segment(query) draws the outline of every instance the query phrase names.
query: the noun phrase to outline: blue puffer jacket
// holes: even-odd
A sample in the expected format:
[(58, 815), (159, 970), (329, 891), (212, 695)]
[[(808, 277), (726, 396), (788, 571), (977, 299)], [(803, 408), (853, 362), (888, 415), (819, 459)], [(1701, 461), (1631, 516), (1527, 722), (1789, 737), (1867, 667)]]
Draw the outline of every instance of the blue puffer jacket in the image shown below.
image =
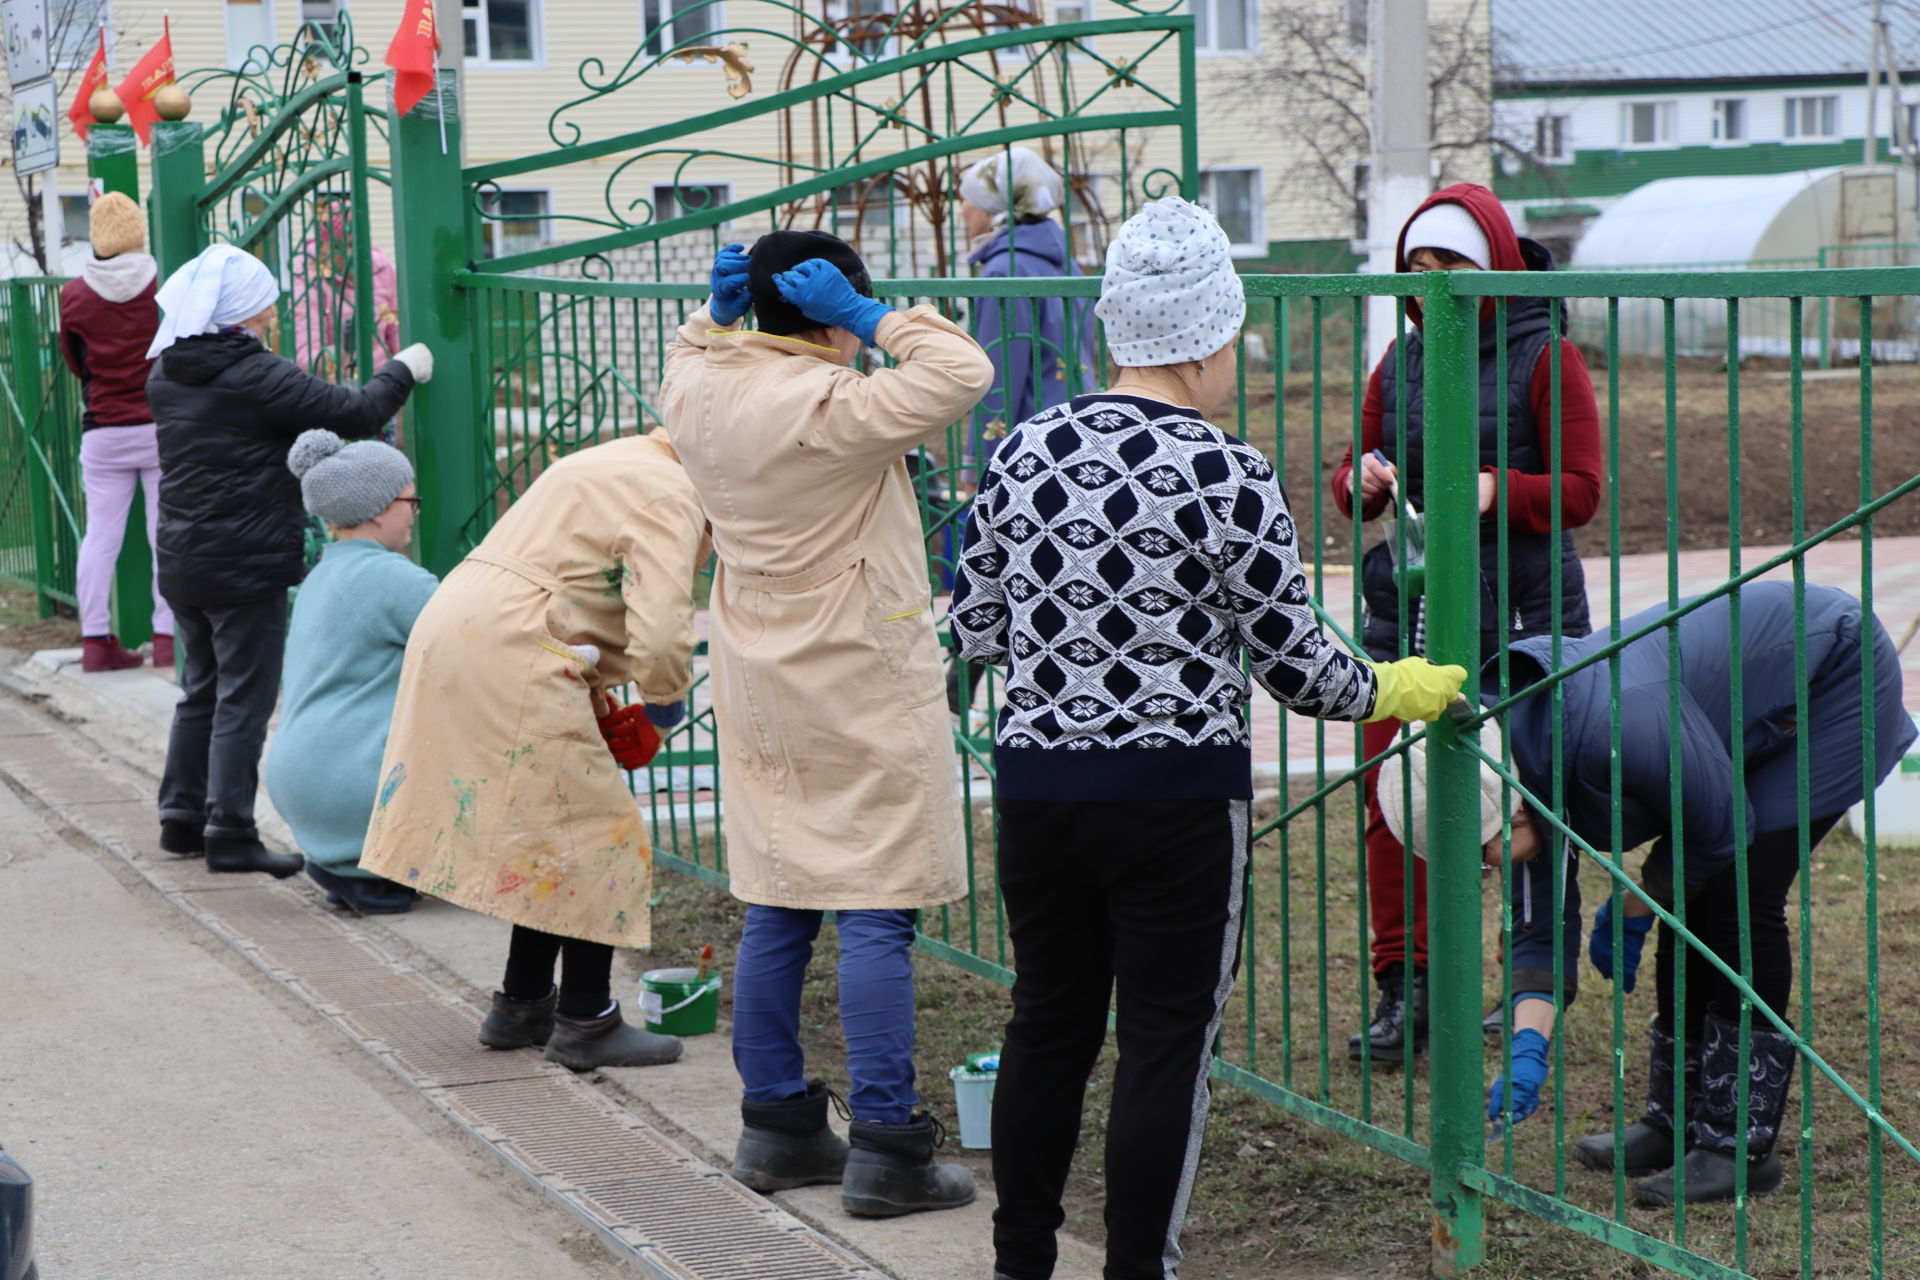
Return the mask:
[[(1808, 720), (1796, 724), (1794, 589), (1784, 582), (1762, 582), (1741, 589), (1741, 715), (1746, 835), (1794, 829), (1798, 822), (1796, 739), (1808, 738), (1810, 819), (1838, 816), (1890, 773), (1917, 735), (1903, 702), (1903, 682), (1897, 652), (1882, 625), (1870, 616), (1873, 667), (1874, 765), (1872, 783), (1863, 778), (1860, 601), (1836, 588), (1807, 587), (1805, 601)], [(1679, 621), (1680, 828), (1673, 829), (1669, 633), (1663, 627), (1621, 650), (1621, 852), (1663, 836), (1678, 836), (1688, 886), (1697, 888), (1732, 863), (1735, 853), (1731, 605), (1723, 596)], [(1608, 663), (1601, 660), (1564, 680), (1563, 747), (1564, 820), (1584, 839), (1603, 852), (1613, 847)], [(1514, 759), (1524, 785), (1546, 801), (1553, 793), (1552, 698), (1544, 694), (1517, 705), (1506, 717)], [(1511, 646), (1513, 688), (1523, 688), (1550, 671), (1551, 638), (1537, 636)], [(1562, 641), (1561, 666), (1570, 666), (1609, 643), (1610, 631)], [(1622, 621), (1623, 634), (1631, 634), (1664, 615), (1662, 606)], [(1484, 684), (1497, 687), (1491, 664)]]

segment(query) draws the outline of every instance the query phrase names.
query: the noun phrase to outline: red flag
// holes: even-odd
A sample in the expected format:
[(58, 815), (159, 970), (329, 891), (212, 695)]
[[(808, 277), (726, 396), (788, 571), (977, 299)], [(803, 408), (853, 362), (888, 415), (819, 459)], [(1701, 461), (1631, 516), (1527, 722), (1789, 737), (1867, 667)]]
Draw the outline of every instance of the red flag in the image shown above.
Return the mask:
[(402, 22), (390, 45), (385, 58), (386, 65), (394, 69), (393, 90), (395, 109), (404, 117), (433, 89), (439, 41), (433, 0), (407, 0)]
[(162, 40), (140, 60), (115, 90), (127, 108), (127, 116), (143, 144), (149, 142), (151, 125), (159, 118), (152, 102), (154, 95), (162, 88), (174, 82), (174, 62), (170, 33), (170, 23), (163, 19), (165, 23)]
[(100, 29), (98, 50), (80, 79), (77, 91), (67, 114), (76, 134), (84, 141), (95, 121), (91, 111), (90, 100), (95, 93), (107, 87), (107, 68), (104, 29)]

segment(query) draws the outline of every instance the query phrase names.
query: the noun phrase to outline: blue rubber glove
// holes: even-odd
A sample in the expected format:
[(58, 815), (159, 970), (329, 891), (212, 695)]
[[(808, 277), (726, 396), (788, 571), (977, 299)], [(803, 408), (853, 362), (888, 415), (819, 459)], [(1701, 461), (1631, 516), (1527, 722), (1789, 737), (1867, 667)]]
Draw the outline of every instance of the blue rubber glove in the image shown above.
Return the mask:
[(746, 315), (752, 307), (748, 273), (749, 258), (742, 244), (730, 244), (717, 255), (711, 270), (709, 314), (720, 325), (732, 325)]
[[(1623, 954), (1620, 958), (1619, 973), (1622, 989), (1630, 994), (1636, 987), (1637, 973), (1646, 939), (1655, 922), (1655, 916), (1625, 916), (1623, 920)], [(1615, 979), (1616, 965), (1613, 949), (1612, 902), (1610, 898), (1599, 907), (1589, 942), (1589, 957), (1592, 964), (1602, 977), (1610, 981)]]
[(649, 721), (659, 729), (670, 729), (678, 725), (686, 718), (686, 703), (683, 699), (670, 704), (645, 704), (644, 713)]
[(774, 283), (782, 298), (797, 307), (809, 319), (825, 327), (842, 327), (866, 345), (873, 344), (878, 324), (892, 309), (885, 304), (859, 294), (839, 269), (822, 258), (802, 262), (789, 271), (775, 275)]
[(1527, 1027), (1514, 1035), (1511, 1067), (1512, 1079), (1510, 1086), (1505, 1086), (1504, 1077), (1497, 1076), (1489, 1089), (1486, 1112), (1490, 1122), (1504, 1118), (1509, 1093), (1511, 1094), (1512, 1118), (1514, 1122), (1526, 1119), (1538, 1108), (1541, 1090), (1548, 1076), (1548, 1040), (1539, 1032)]

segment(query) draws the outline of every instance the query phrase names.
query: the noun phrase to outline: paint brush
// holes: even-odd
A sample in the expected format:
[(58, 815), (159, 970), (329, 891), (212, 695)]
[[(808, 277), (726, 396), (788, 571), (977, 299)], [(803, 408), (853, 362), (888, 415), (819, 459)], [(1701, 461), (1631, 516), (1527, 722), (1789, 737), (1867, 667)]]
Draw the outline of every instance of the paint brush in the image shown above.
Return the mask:
[(709, 972), (713, 956), (713, 947), (710, 942), (702, 948), (699, 958), (696, 981), (704, 982)]

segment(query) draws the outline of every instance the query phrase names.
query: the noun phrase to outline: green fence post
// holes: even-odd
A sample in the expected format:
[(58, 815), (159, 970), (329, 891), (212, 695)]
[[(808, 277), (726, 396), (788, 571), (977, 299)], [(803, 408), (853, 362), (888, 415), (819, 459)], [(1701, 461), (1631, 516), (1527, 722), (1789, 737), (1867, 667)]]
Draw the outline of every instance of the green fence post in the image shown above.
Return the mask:
[[(1460, 746), (1454, 724), (1444, 719), (1432, 727), (1428, 769), (1428, 853), (1431, 1125), (1432, 1271), (1436, 1277), (1454, 1277), (1484, 1258), (1481, 1195), (1462, 1181), (1462, 1170), (1484, 1163), (1480, 856), (1476, 759)], [(1477, 298), (1454, 296), (1450, 274), (1435, 272), (1425, 275), (1425, 370), (1423, 398), (1426, 440), (1427, 612), (1428, 655), (1438, 662), (1460, 664), (1473, 673), (1478, 668), (1480, 596), (1477, 478), (1479, 464)]]
[(199, 205), (206, 181), (203, 128), (191, 121), (161, 121), (153, 125), (152, 172), (152, 204), (153, 248), (163, 279), (196, 256), (208, 246)]
[(392, 119), (390, 137), (397, 280), (403, 343), (422, 342), (433, 352), (437, 370), (434, 382), (415, 388), (406, 412), (405, 446), (415, 462), (421, 505), (416, 546), (422, 565), (443, 576), (465, 555), (465, 531), (477, 499), (488, 493), (483, 464), (491, 439), (491, 414), (483, 415), (479, 386), (491, 384), (475, 367), (469, 297), (453, 283), (455, 274), (468, 266), (466, 183), (463, 176), (457, 43), (444, 51), (436, 85), (406, 116)]
[[(136, 486), (116, 567), (112, 590), (113, 631), (125, 646), (137, 647), (152, 635), (152, 550), (146, 534), (145, 494), (142, 487)], [(89, 132), (87, 150), (90, 176), (102, 193), (120, 193), (137, 202), (140, 198), (137, 144), (131, 125), (96, 123)]]
[(30, 509), (34, 565), (33, 574), (40, 618), (53, 617), (55, 600), (51, 594), (55, 564), (52, 482), (34, 448), (34, 441), (43, 441), (42, 420), (46, 396), (44, 360), (52, 345), (44, 341), (28, 282), (17, 278), (9, 281), (9, 333), (15, 394), (18, 402)]

